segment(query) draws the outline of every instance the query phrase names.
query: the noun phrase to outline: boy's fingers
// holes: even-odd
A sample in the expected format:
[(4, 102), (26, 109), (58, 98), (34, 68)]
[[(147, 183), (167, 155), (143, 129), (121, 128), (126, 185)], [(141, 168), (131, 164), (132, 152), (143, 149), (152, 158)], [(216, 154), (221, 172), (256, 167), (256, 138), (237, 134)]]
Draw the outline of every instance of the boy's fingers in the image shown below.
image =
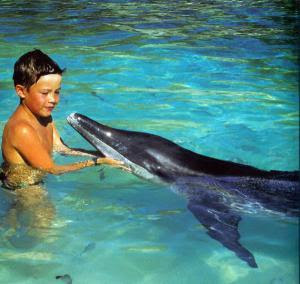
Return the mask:
[(123, 171), (124, 170), (128, 172), (132, 172), (131, 168), (124, 166), (119, 166), (119, 169), (120, 167)]
[(120, 161), (115, 160), (110, 158), (98, 158), (97, 160), (97, 164), (102, 164), (117, 165), (123, 165), (124, 163)]
[(128, 171), (126, 172), (131, 172), (131, 169), (129, 167), (125, 166), (123, 162), (116, 160), (115, 160), (111, 158), (106, 158), (107, 157), (103, 158), (98, 158), (97, 160), (97, 164), (106, 164), (120, 168), (123, 170)]

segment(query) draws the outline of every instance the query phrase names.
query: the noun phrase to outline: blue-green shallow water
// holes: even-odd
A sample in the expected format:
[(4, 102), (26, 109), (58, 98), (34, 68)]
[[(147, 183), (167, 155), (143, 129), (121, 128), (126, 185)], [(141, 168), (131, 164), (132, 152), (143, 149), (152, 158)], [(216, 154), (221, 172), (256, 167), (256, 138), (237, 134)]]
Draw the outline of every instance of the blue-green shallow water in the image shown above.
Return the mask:
[[(20, 55), (34, 48), (39, 48), (51, 55), (63, 67), (67, 67), (60, 104), (54, 114), (59, 133), (69, 145), (76, 147), (89, 147), (87, 143), (68, 126), (65, 119), (68, 114), (77, 111), (115, 127), (155, 133), (166, 137), (187, 148), (206, 155), (248, 164), (265, 169), (293, 170), (298, 168), (298, 92), (296, 11), (292, 1), (67, 1), (18, 1), (2, 0), (0, 12), (0, 62), (1, 66), (0, 97), (0, 133), (7, 119), (18, 103), (11, 80), (13, 64)], [(48, 240), (30, 249), (12, 247), (5, 238), (7, 228), (0, 225), (0, 283), (64, 283), (55, 279), (56, 275), (70, 274), (74, 283), (254, 283), (298, 283), (298, 220), (260, 212), (250, 215), (244, 214), (240, 226), (241, 242), (255, 255), (259, 268), (251, 269), (231, 252), (209, 237), (187, 209), (185, 200), (165, 187), (151, 184), (115, 169), (106, 168), (99, 173), (99, 167), (61, 176), (48, 176), (45, 186), (56, 209), (56, 216)], [(3, 219), (9, 204), (0, 192), (0, 213)], [(74, 159), (55, 156), (56, 162), (65, 163)]]

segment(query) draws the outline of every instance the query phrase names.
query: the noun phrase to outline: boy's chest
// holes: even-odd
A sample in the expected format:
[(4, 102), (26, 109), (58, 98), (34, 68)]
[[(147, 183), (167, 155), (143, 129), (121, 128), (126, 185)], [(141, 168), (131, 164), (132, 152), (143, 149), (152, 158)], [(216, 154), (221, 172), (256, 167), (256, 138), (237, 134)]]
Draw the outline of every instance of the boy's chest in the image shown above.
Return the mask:
[(53, 129), (52, 125), (49, 125), (45, 127), (39, 127), (38, 131), (38, 135), (40, 139), (40, 141), (45, 149), (51, 154), (52, 153), (53, 143)]

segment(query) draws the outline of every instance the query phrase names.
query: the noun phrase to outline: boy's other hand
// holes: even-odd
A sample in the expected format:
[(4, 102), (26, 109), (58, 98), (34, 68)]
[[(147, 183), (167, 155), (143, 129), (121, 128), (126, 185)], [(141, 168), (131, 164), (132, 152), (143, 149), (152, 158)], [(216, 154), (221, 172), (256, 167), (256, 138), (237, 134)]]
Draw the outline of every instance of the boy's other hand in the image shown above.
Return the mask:
[(120, 161), (110, 158), (104, 157), (105, 158), (101, 157), (103, 158), (97, 158), (96, 160), (96, 164), (105, 164), (115, 167), (120, 168), (126, 171), (131, 172), (131, 169), (128, 167), (124, 166), (124, 163)]

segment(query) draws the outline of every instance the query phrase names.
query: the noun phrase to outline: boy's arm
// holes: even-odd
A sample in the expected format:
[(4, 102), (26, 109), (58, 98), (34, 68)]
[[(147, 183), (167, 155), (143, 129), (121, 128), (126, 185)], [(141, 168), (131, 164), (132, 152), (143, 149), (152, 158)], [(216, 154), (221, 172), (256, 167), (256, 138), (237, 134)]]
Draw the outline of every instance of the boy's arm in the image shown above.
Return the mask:
[(47, 150), (42, 144), (39, 137), (34, 128), (26, 123), (20, 123), (11, 129), (10, 138), (11, 136), (12, 145), (16, 150), (22, 157), (26, 163), (33, 167), (52, 174), (60, 174), (73, 171), (78, 170), (82, 168), (89, 167), (98, 164), (106, 164), (117, 167), (124, 168), (121, 163), (112, 159), (108, 158), (102, 158), (64, 165), (56, 165), (52, 159), (51, 154)]
[(100, 152), (96, 151), (84, 150), (85, 149), (75, 148), (71, 148), (66, 145), (60, 136), (53, 122), (53, 151), (58, 152), (64, 155), (86, 156), (91, 157), (104, 157)]

